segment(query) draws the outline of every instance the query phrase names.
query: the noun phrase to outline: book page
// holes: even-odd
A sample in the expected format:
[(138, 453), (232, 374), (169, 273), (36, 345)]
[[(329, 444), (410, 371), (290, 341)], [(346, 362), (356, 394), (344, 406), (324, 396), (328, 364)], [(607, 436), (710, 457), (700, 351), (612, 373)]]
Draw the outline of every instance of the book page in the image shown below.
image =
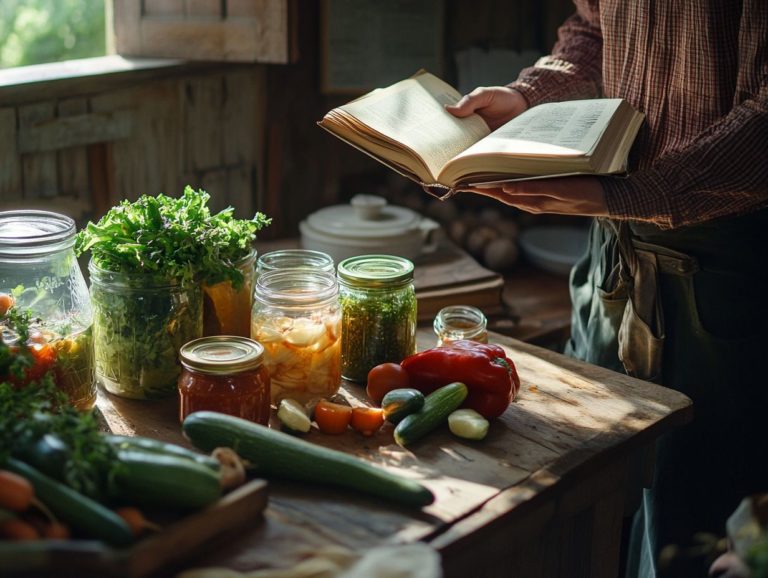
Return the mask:
[(397, 83), (385, 89), (378, 90), (339, 108), (380, 133), (414, 151), (423, 159), (433, 176), (452, 158), (490, 133), (483, 119), (476, 115), (462, 119), (457, 118), (444, 110), (444, 104), (454, 104), (462, 97), (457, 91), (431, 74), (425, 73)]
[(542, 104), (530, 109), (493, 132), (485, 139), (462, 153), (461, 157), (490, 153), (520, 156), (569, 157), (590, 155), (620, 104), (622, 99), (594, 99)]

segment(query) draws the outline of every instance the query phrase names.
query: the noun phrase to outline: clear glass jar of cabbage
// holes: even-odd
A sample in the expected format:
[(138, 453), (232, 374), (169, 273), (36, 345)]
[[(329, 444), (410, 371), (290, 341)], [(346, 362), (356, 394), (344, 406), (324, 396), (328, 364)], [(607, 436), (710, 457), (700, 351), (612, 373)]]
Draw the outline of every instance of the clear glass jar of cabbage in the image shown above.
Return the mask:
[[(97, 398), (93, 375), (92, 323), (93, 315), (86, 284), (74, 253), (75, 222), (67, 216), (47, 211), (20, 210), (0, 212), (0, 292), (11, 296), (11, 303), (20, 310), (31, 312), (32, 320), (28, 344), (32, 349), (36, 364), (46, 364), (38, 369), (50, 372), (57, 387), (65, 393), (74, 407), (83, 410), (91, 410)], [(2, 339), (11, 346), (18, 341), (18, 336), (4, 329)], [(29, 371), (38, 374), (42, 371)]]
[(97, 382), (109, 392), (119, 396), (140, 399), (160, 398), (176, 395), (178, 377), (181, 371), (177, 353), (185, 343), (202, 336), (203, 325), (202, 288), (198, 281), (175, 281), (153, 275), (112, 272), (98, 267), (91, 261), (89, 267), (91, 283), (90, 291), (94, 314), (93, 332), (94, 340), (95, 373)]
[(270, 375), (272, 401), (276, 403), (285, 398), (292, 398), (303, 403), (330, 397), (337, 392), (341, 381), (341, 321), (338, 299), (338, 286), (334, 275), (330, 273), (297, 269), (266, 271), (258, 276), (252, 313), (251, 338), (261, 343), (265, 349), (265, 362)]

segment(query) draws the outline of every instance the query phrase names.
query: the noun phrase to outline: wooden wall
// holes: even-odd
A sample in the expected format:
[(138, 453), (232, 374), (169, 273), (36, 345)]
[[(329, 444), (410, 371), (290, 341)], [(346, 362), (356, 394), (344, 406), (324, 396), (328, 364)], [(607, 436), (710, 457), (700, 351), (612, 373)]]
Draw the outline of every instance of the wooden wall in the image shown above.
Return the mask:
[[(319, 3), (307, 0), (298, 2), (298, 61), (288, 65), (192, 65), (167, 72), (160, 70), (113, 79), (107, 78), (38, 84), (15, 89), (0, 88), (0, 210), (19, 207), (48, 208), (70, 214), (80, 222), (97, 217), (122, 198), (132, 199), (143, 193), (179, 193), (187, 183), (210, 191), (215, 210), (231, 204), (243, 218), (260, 209), (274, 218), (274, 225), (262, 235), (266, 238), (298, 235), (298, 221), (317, 208), (340, 201), (353, 192), (379, 192), (392, 182), (390, 173), (373, 161), (319, 129), (315, 124), (326, 111), (350, 98), (324, 95), (319, 92)], [(546, 49), (554, 39), (555, 25), (573, 10), (569, 0), (533, 0), (512, 3), (500, 0), (446, 0), (445, 61), (450, 62), (454, 50), (471, 46)], [(455, 81), (448, 65), (447, 80)]]

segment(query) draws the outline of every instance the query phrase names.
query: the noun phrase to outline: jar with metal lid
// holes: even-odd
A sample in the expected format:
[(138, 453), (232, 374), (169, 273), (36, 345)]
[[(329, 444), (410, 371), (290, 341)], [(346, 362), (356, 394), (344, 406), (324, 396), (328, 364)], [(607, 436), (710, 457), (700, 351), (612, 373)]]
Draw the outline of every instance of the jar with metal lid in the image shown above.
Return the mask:
[(253, 248), (247, 256), (235, 264), (242, 275), (242, 283), (235, 285), (229, 280), (213, 284), (203, 284), (203, 336), (224, 335), (234, 335), (248, 338), (250, 334), (250, 319), (254, 286), (257, 251)]
[(446, 345), (454, 341), (463, 340), (470, 340), (484, 343), (488, 343), (487, 319), (481, 310), (473, 306), (461, 305), (453, 305), (441, 309), (435, 317), (433, 325), (434, 331), (438, 338), (437, 346)]
[(273, 251), (260, 255), (257, 261), (257, 274), (268, 271), (284, 269), (306, 269), (317, 271), (335, 273), (335, 264), (332, 258), (324, 252), (304, 249), (286, 249)]
[(345, 379), (358, 382), (365, 382), (369, 371), (376, 365), (387, 362), (399, 362), (416, 351), (417, 304), (413, 282), (413, 263), (405, 258), (388, 255), (364, 255), (347, 258), (338, 265), (338, 272), (342, 318), (342, 374)]
[(291, 398), (303, 403), (330, 397), (338, 391), (341, 379), (341, 322), (338, 299), (338, 287), (334, 274), (300, 269), (286, 269), (266, 272), (258, 276), (252, 314), (251, 337), (263, 344), (265, 351), (265, 362), (271, 377), (271, 398), (276, 403), (285, 398)]
[(195, 411), (207, 410), (220, 412), (267, 425), (270, 417), (270, 375), (263, 362), (264, 349), (261, 344), (248, 338), (236, 336), (210, 336), (194, 340), (184, 345), (179, 352), (179, 358), (183, 368), (178, 381), (180, 400), (180, 421)]
[[(96, 391), (93, 376), (93, 347), (92, 332), (93, 315), (87, 287), (74, 253), (75, 223), (70, 217), (47, 211), (20, 210), (0, 212), (0, 292), (10, 295), (15, 307), (32, 315), (29, 342), (36, 363), (46, 363), (45, 369), (50, 371), (55, 383), (69, 398), (71, 405), (82, 410), (91, 409), (95, 403)], [(18, 336), (3, 330), (2, 339), (9, 345), (17, 342)]]

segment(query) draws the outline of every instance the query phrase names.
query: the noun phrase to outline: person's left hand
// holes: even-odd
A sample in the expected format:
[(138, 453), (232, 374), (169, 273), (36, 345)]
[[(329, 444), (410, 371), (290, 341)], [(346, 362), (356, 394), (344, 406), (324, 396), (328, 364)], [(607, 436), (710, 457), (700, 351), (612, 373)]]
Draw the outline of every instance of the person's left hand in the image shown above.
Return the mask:
[(487, 188), (472, 188), (473, 192), (490, 197), (527, 212), (591, 216), (608, 216), (608, 211), (602, 186), (597, 178), (588, 176), (579, 176), (502, 183), (499, 187)]

